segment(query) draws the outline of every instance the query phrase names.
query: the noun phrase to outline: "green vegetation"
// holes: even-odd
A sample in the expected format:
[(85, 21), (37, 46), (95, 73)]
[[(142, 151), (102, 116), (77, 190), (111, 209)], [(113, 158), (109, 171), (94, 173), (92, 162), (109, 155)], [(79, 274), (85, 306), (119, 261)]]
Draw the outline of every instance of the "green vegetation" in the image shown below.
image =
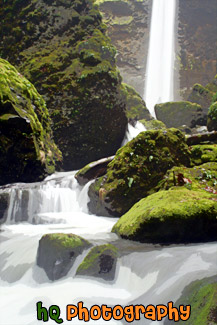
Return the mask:
[(89, 195), (91, 198), (92, 203), (88, 204), (91, 211), (100, 215), (110, 215), (119, 216), (126, 212), (133, 204), (142, 198), (153, 193), (154, 188), (163, 177), (167, 170), (176, 165), (177, 166), (183, 165), (190, 166), (190, 153), (186, 144), (184, 136), (178, 129), (168, 129), (166, 130), (154, 130), (140, 133), (137, 137), (118, 150), (113, 160), (109, 163), (106, 175), (98, 179), (95, 183), (90, 186)]
[(1, 126), (0, 147), (0, 169), (5, 171), (1, 173), (0, 184), (9, 182), (25, 180), (26, 178), (30, 181), (35, 181), (55, 171), (55, 163), (61, 160), (61, 154), (52, 140), (51, 125), (49, 115), (44, 100), (38, 93), (34, 86), (11, 65), (6, 60), (0, 59), (0, 122)]
[(144, 242), (172, 243), (206, 241), (217, 240), (216, 230), (217, 226), (217, 204), (215, 195), (206, 192), (189, 190), (184, 187), (174, 187), (166, 191), (161, 191), (153, 194), (141, 200), (137, 203), (125, 214), (120, 218), (113, 228), (112, 231), (120, 235), (121, 237)]

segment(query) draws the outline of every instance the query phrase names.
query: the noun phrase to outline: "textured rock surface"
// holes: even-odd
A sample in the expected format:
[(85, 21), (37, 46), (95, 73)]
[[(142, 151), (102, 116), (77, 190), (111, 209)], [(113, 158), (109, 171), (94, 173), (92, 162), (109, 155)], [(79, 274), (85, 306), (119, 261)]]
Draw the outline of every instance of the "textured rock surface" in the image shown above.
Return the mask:
[(117, 261), (118, 253), (117, 249), (114, 245), (110, 244), (104, 244), (106, 245), (97, 246), (91, 249), (90, 251), (83, 261), (79, 266), (76, 272), (76, 275), (81, 275), (101, 278), (108, 281), (114, 280), (115, 276), (116, 265)]
[[(126, 104), (121, 87), (121, 79), (115, 63), (115, 56), (116, 52), (109, 39), (105, 34), (105, 26), (102, 22), (100, 13), (92, 0), (58, 1), (54, 2), (43, 0), (36, 1), (32, 0), (20, 1), (12, 0), (1, 3), (0, 14), (1, 25), (0, 30), (1, 35), (0, 48), (1, 57), (8, 59), (14, 65), (32, 82), (44, 97), (52, 117), (55, 140), (63, 154), (63, 167), (67, 170), (80, 168), (91, 161), (114, 154), (119, 147), (124, 136), (127, 123), (125, 112)], [(17, 19), (12, 19), (15, 15)]]
[(52, 140), (51, 125), (49, 115), (44, 100), (38, 93), (33, 85), (24, 77), (10, 64), (6, 60), (0, 59), (0, 185), (15, 182), (33, 182), (41, 179), (47, 174), (55, 172), (55, 163), (61, 160), (61, 154)]
[(55, 234), (49, 234), (45, 235), (40, 239), (39, 244), (37, 255), (37, 265), (44, 269), (49, 279), (53, 281), (61, 278), (66, 275), (74, 263), (77, 256), (81, 254), (84, 250), (91, 246), (90, 243), (81, 237), (73, 234), (67, 234), (57, 233)]
[(187, 99), (192, 87), (195, 83), (205, 85), (212, 79), (216, 72), (216, 27), (216, 0), (211, 0), (207, 1), (201, 0), (179, 0), (179, 15), (178, 38), (180, 49), (179, 57), (180, 65), (180, 82), (181, 94), (185, 100)]
[(96, 0), (103, 15), (103, 19), (108, 27), (108, 34), (117, 49), (117, 63), (124, 81), (134, 87), (142, 97), (144, 92), (144, 78), (146, 67), (146, 63), (149, 41), (149, 27), (152, 2), (151, 0), (117, 0), (113, 1), (109, 0)]
[(213, 103), (212, 103), (209, 109), (208, 114), (207, 127), (208, 131), (215, 131), (213, 130), (217, 131), (217, 101)]
[(106, 174), (108, 164), (113, 160), (114, 156), (112, 156), (110, 157), (101, 159), (95, 162), (92, 162), (84, 167), (76, 173), (75, 177), (80, 185), (84, 185), (90, 181), (91, 180)]
[(200, 105), (186, 101), (182, 101), (178, 102), (168, 102), (161, 104), (159, 104), (155, 105), (155, 111), (157, 119), (161, 120), (168, 127), (179, 127), (183, 125), (185, 125), (191, 128), (195, 127), (197, 125), (206, 125), (207, 117), (203, 111)]
[(9, 191), (5, 190), (1, 190), (0, 188), (0, 224), (4, 222), (6, 218), (6, 213), (8, 208), (9, 202)]
[(161, 191), (139, 201), (125, 214), (120, 218), (113, 228), (112, 231), (120, 235), (121, 237), (143, 242), (160, 243), (179, 243), (207, 241), (215, 241), (217, 238), (217, 206), (216, 195), (205, 192), (189, 190), (185, 188), (178, 187), (174, 187), (167, 191)]
[(126, 212), (134, 203), (153, 192), (156, 185), (163, 177), (166, 171), (175, 165), (190, 165), (190, 153), (186, 144), (184, 136), (179, 130), (174, 129), (141, 132), (138, 136), (123, 147), (118, 150), (113, 161), (109, 163), (106, 175), (98, 179), (90, 186), (89, 193), (90, 200), (89, 207), (90, 211), (99, 215), (119, 216)]

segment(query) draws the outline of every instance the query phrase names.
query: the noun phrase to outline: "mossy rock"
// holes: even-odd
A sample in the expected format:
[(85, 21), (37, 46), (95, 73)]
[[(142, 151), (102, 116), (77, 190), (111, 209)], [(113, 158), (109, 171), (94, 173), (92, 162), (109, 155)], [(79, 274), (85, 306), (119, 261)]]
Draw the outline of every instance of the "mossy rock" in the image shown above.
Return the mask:
[(217, 240), (217, 197), (213, 194), (205, 192), (189, 190), (185, 188), (180, 188), (174, 187), (166, 191), (161, 191), (153, 194), (137, 202), (127, 213), (122, 216), (114, 226), (112, 231), (124, 238), (142, 242), (157, 243), (185, 243), (194, 242), (213, 241)]
[[(213, 325), (217, 324), (217, 276), (212, 276), (214, 277), (207, 278), (200, 280), (195, 281), (186, 287), (183, 292), (179, 300), (175, 304), (175, 306), (185, 305), (191, 305), (191, 314), (189, 320), (185, 321), (179, 321), (178, 324), (197, 325), (202, 325), (200, 324), (209, 325)], [(171, 324), (171, 321), (166, 320), (165, 323), (167, 325)]]
[(199, 84), (195, 84), (193, 87), (192, 91), (188, 98), (189, 101), (198, 104), (208, 112), (208, 107), (209, 107), (212, 100), (213, 92)]
[(79, 266), (76, 272), (76, 275), (90, 276), (93, 277), (101, 278), (108, 281), (114, 280), (115, 276), (116, 264), (117, 263), (118, 251), (116, 247), (114, 245), (110, 244), (106, 244), (104, 245), (96, 246), (92, 248), (81, 264)]
[(46, 175), (55, 172), (55, 163), (61, 160), (61, 154), (54, 142), (52, 138), (51, 125), (49, 114), (44, 101), (33, 85), (10, 64), (6, 60), (0, 59), (0, 150), (0, 167), (1, 171), (0, 180), (0, 185), (8, 183), (25, 181), (30, 182), (40, 180)]
[(187, 126), (191, 128), (195, 127), (197, 125), (206, 125), (207, 117), (205, 113), (203, 111), (201, 106), (195, 103), (192, 103), (188, 101), (181, 101), (177, 102), (168, 102), (160, 104), (155, 105), (155, 111), (157, 119), (162, 121), (168, 127), (179, 127), (183, 125)]
[(122, 87), (123, 95), (125, 96), (126, 104), (126, 115), (128, 119), (128, 120), (132, 120), (137, 121), (137, 120), (146, 119), (146, 120), (151, 122), (153, 119), (150, 114), (142, 97), (138, 94), (134, 88), (124, 83), (122, 83)]
[(199, 166), (196, 166), (192, 168), (182, 167), (178, 167), (176, 166), (169, 170), (167, 172), (162, 181), (160, 181), (156, 188), (162, 190), (167, 190), (175, 186), (179, 188), (181, 187), (185, 187), (190, 190), (197, 191), (212, 193), (217, 193), (217, 162), (209, 162), (203, 164)]
[(40, 239), (39, 244), (37, 255), (37, 265), (44, 269), (49, 279), (53, 281), (61, 278), (67, 274), (74, 263), (76, 258), (86, 249), (92, 245), (88, 241), (79, 236), (72, 234), (55, 233), (53, 234), (46, 234)]
[(101, 177), (90, 186), (89, 193), (90, 201), (88, 205), (91, 212), (99, 215), (114, 216), (118, 217), (125, 213), (134, 203), (153, 192), (154, 188), (163, 177), (167, 170), (176, 165), (179, 166), (181, 165), (190, 166), (190, 153), (186, 144), (184, 136), (178, 129), (168, 129), (166, 130), (155, 130), (142, 132), (135, 138), (117, 151), (114, 159), (108, 165), (106, 175)]
[(212, 131), (217, 130), (217, 101), (213, 103), (212, 104), (209, 108), (208, 114), (207, 127), (208, 131)]
[(166, 129), (166, 125), (161, 121), (156, 119), (149, 120), (143, 119), (139, 121), (139, 122), (143, 124), (147, 130), (159, 130)]
[[(122, 90), (120, 74), (115, 63), (116, 51), (109, 38), (106, 34), (106, 29), (97, 6), (92, 0), (61, 1), (55, 2), (42, 0), (38, 2), (34, 0), (19, 1), (19, 6), (17, 0), (2, 2), (0, 10), (0, 18), (1, 22), (0, 31), (2, 37), (0, 41), (0, 52), (2, 57), (8, 59), (35, 85), (37, 89), (44, 97), (51, 116), (54, 139), (63, 154), (63, 168), (67, 170), (78, 169), (92, 161), (108, 156), (113, 155), (120, 146), (124, 137), (127, 124), (127, 119), (125, 114), (126, 100)], [(16, 16), (16, 20), (11, 18)]]
[(217, 145), (215, 144), (197, 144), (199, 145), (194, 145), (190, 147), (191, 152), (191, 156), (192, 164), (195, 165), (200, 165), (206, 162), (217, 162)]

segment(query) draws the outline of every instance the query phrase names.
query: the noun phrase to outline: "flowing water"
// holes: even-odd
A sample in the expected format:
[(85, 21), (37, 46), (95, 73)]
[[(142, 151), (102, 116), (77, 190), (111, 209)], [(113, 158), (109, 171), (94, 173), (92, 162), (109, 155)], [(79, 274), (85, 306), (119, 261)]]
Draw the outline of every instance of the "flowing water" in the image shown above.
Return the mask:
[[(36, 318), (36, 303), (41, 300), (44, 306), (57, 305), (61, 307), (61, 316), (66, 324), (66, 304), (76, 304), (82, 300), (85, 306), (89, 307), (96, 304), (100, 305), (104, 304), (112, 306), (118, 304), (125, 306), (131, 304), (155, 305), (177, 299), (185, 286), (195, 279), (216, 275), (217, 257), (217, 243), (165, 246), (141, 244), (119, 239), (116, 235), (109, 232), (117, 219), (113, 218), (99, 217), (88, 214), (87, 207), (88, 198), (87, 191), (90, 184), (80, 187), (74, 177), (74, 172), (69, 173), (59, 173), (47, 178), (43, 183), (13, 185), (7, 189), (10, 193), (10, 203), (6, 221), (2, 227), (0, 251), (0, 260), (1, 308), (0, 325), (26, 325), (41, 324)], [(78, 234), (95, 244), (114, 243), (119, 249), (122, 254), (118, 261), (115, 278), (111, 284), (103, 280), (75, 276), (76, 268), (87, 253), (82, 254), (76, 261), (69, 273), (63, 278), (54, 282), (50, 281), (43, 270), (36, 265), (36, 259), (38, 243), (43, 234), (57, 232)], [(151, 322), (144, 319), (135, 323), (148, 324)], [(125, 322), (110, 320), (110, 324), (119, 324)], [(82, 323), (75, 318), (71, 324)], [(51, 319), (48, 324), (56, 323)], [(105, 323), (100, 319), (99, 324)]]
[(174, 86), (173, 88), (174, 53), (175, 25), (176, 0), (153, 0), (152, 11), (150, 36), (147, 65), (146, 70), (146, 77), (144, 99), (151, 114), (155, 117), (154, 105), (158, 103), (161, 103), (173, 100)]

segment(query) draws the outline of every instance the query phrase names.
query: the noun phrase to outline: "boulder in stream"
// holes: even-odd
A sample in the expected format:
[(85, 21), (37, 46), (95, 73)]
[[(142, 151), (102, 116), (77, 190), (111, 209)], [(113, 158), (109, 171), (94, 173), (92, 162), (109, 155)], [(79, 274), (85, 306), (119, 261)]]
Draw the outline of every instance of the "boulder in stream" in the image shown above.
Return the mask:
[(136, 203), (127, 213), (122, 216), (114, 226), (112, 231), (124, 238), (141, 242), (156, 243), (184, 243), (210, 241), (217, 241), (217, 199), (216, 194), (206, 192), (190, 190), (184, 187), (173, 187), (166, 191), (160, 191), (145, 198)]
[(72, 234), (55, 233), (53, 234), (46, 234), (40, 239), (39, 244), (37, 255), (37, 265), (44, 269), (49, 279), (53, 281), (61, 278), (66, 275), (74, 263), (76, 258), (86, 249), (92, 245), (88, 241), (79, 236)]
[(96, 246), (92, 248), (81, 264), (79, 266), (76, 272), (76, 275), (82, 275), (101, 278), (108, 281), (114, 280), (117, 260), (118, 255), (118, 251), (116, 247), (114, 245), (110, 244), (106, 244), (104, 245)]
[(153, 130), (139, 133), (139, 135), (117, 151), (115, 157), (108, 165), (106, 175), (99, 178), (90, 187), (88, 192), (90, 199), (88, 206), (91, 212), (98, 215), (113, 216), (118, 217), (124, 214), (134, 203), (155, 191), (154, 188), (163, 177), (167, 170), (176, 165), (179, 166), (181, 165), (190, 166), (190, 152), (186, 143), (184, 135), (178, 129), (168, 129), (166, 130)]

